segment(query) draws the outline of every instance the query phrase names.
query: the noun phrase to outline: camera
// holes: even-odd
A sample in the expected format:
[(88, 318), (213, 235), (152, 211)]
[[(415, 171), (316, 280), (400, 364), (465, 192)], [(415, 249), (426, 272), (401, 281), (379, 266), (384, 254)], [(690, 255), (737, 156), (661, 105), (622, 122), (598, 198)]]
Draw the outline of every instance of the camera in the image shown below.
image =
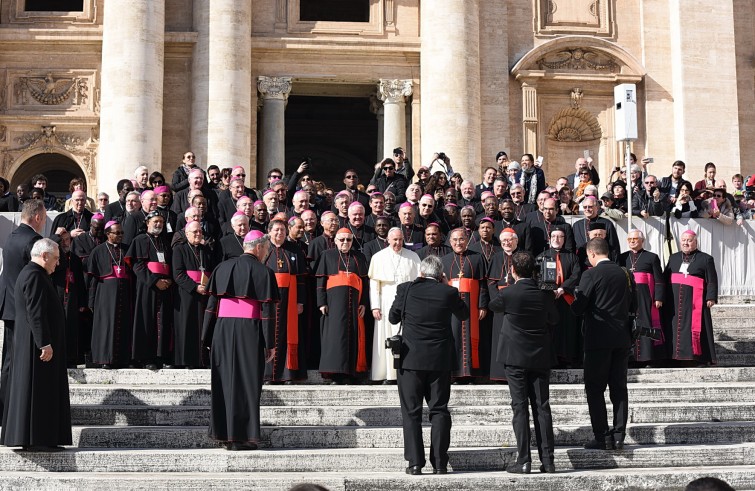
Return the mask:
[(555, 260), (542, 257), (538, 257), (536, 260), (536, 264), (534, 278), (537, 283), (539, 288), (542, 290), (554, 291), (558, 289), (557, 280), (557, 264)]
[(630, 321), (632, 326), (632, 339), (637, 340), (641, 337), (647, 337), (653, 340), (658, 341), (662, 339), (662, 333), (660, 329), (654, 329), (650, 327), (645, 326), (641, 326), (636, 323), (636, 319), (630, 317)]
[(402, 335), (395, 335), (385, 339), (385, 349), (389, 349), (391, 351), (394, 361), (394, 368), (400, 368), (400, 361), (402, 341)]

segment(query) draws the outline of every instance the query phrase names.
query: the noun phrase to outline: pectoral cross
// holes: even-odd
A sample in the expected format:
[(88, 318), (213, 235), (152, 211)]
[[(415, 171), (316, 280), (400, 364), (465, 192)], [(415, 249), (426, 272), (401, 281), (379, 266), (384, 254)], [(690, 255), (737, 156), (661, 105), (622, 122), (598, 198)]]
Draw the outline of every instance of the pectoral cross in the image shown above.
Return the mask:
[(458, 278), (460, 279), (463, 278), (464, 274), (462, 269), (461, 268), (458, 274)]
[(278, 260), (277, 258), (277, 265), (278, 269), (281, 269), (283, 266), (283, 260), (279, 258)]
[(199, 269), (200, 273), (203, 275), (205, 271), (205, 268), (202, 266), (200, 266)]
[(120, 266), (116, 266), (116, 274), (120, 274), (121, 273), (121, 269)]

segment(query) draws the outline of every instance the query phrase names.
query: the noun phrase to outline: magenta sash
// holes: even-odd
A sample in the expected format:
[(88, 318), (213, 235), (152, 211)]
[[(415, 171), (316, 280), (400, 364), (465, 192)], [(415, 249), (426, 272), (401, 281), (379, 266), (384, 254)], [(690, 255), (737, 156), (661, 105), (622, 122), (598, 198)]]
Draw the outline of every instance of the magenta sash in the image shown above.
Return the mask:
[[(650, 294), (651, 310), (651, 328), (661, 330), (661, 323), (659, 310), (655, 307), (655, 281), (652, 273), (642, 272), (633, 272), (636, 284), (645, 284), (648, 286)], [(655, 340), (653, 344), (657, 346), (663, 345), (664, 342), (662, 330), (661, 331), (661, 339)]]
[(671, 284), (684, 285), (692, 287), (692, 299), (691, 328), (693, 353), (696, 357), (702, 354), (701, 341), (701, 335), (704, 301), (703, 295), (704, 279), (697, 277), (680, 273), (672, 273), (671, 280)]
[(165, 275), (166, 276), (170, 276), (170, 269), (168, 264), (159, 262), (147, 262), (147, 266), (149, 271), (155, 274)]
[(217, 317), (223, 318), (261, 319), (261, 302), (254, 300), (243, 298), (222, 298), (219, 302)]
[[(197, 284), (201, 284), (203, 271), (191, 271), (187, 270), (186, 272), (189, 277)], [(208, 276), (208, 272), (205, 272), (205, 275)]]
[(119, 273), (114, 265), (113, 267), (112, 274), (102, 277), (103, 280), (112, 279), (128, 279), (128, 274), (125, 266), (121, 266), (120, 268), (120, 272)]

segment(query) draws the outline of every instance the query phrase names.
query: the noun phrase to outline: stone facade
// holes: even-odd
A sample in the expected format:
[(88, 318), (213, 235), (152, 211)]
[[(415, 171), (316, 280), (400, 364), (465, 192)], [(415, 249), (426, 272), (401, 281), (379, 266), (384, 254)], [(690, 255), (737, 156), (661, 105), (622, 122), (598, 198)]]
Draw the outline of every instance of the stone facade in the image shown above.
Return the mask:
[(654, 156), (650, 171), (665, 176), (676, 158), (688, 162), (687, 179), (697, 181), (706, 162), (716, 162), (720, 177), (752, 173), (755, 154), (755, 71), (751, 60), (755, 45), (755, 4), (744, 0), (501, 0), (434, 0), (420, 5), (420, 0), (368, 0), (368, 22), (309, 21), (300, 19), (301, 0), (107, 0), (85, 0), (80, 12), (26, 12), (24, 0), (0, 0), (0, 174), (14, 182), (31, 171), (23, 165), (36, 155), (53, 153), (68, 157), (88, 181), (91, 195), (98, 190), (113, 192), (117, 178), (128, 177), (139, 163), (170, 176), (185, 150), (194, 150), (201, 165), (245, 165), (253, 185), (270, 169), (292, 163), (286, 152), (285, 121), (288, 95), (368, 98), (378, 123), (376, 160), (401, 144), (415, 164), (428, 164), (433, 152), (446, 151), (455, 169), (476, 181), (501, 149), (517, 160), (523, 151), (543, 156), (549, 181), (572, 171), (574, 160), (589, 149), (604, 177), (622, 158), (622, 146), (614, 140), (613, 86), (620, 83), (637, 83), (639, 138), (631, 147), (638, 156)]

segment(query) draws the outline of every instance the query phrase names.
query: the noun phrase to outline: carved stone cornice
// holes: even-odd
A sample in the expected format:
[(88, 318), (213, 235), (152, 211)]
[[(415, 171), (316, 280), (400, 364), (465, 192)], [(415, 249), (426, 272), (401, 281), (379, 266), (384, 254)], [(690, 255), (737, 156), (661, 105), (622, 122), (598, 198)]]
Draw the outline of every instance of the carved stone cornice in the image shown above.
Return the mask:
[(69, 78), (55, 78), (51, 73), (47, 73), (45, 77), (20, 77), (16, 83), (15, 91), (17, 100), (17, 104), (27, 104), (29, 96), (37, 102), (44, 105), (57, 105), (62, 104), (72, 98), (74, 99), (73, 103), (77, 105), (85, 104), (88, 96), (88, 82), (86, 79), (77, 77)]
[(14, 138), (14, 142), (20, 146), (13, 149), (15, 151), (23, 151), (35, 148), (41, 147), (44, 152), (48, 153), (52, 152), (55, 147), (61, 147), (72, 153), (85, 142), (81, 137), (72, 134), (62, 133), (56, 133), (56, 126), (41, 126), (41, 132), (27, 132), (18, 137)]
[(413, 89), (413, 84), (412, 80), (388, 79), (380, 79), (377, 88), (378, 97), (385, 103), (389, 104), (393, 104), (401, 102), (405, 102), (405, 97), (411, 96)]
[(598, 71), (603, 72), (619, 71), (620, 65), (610, 56), (606, 54), (582, 48), (576, 48), (572, 49), (567, 49), (545, 55), (536, 62), (541, 69), (560, 70)]
[(291, 77), (276, 77), (258, 76), (257, 83), (257, 88), (264, 100), (281, 100), (286, 101), (291, 90), (292, 86), (291, 81)]
[(552, 141), (567, 142), (583, 142), (597, 140), (601, 138), (602, 134), (600, 124), (595, 116), (589, 112), (583, 109), (570, 107), (563, 109), (556, 114), (551, 121), (548, 131), (548, 139)]

